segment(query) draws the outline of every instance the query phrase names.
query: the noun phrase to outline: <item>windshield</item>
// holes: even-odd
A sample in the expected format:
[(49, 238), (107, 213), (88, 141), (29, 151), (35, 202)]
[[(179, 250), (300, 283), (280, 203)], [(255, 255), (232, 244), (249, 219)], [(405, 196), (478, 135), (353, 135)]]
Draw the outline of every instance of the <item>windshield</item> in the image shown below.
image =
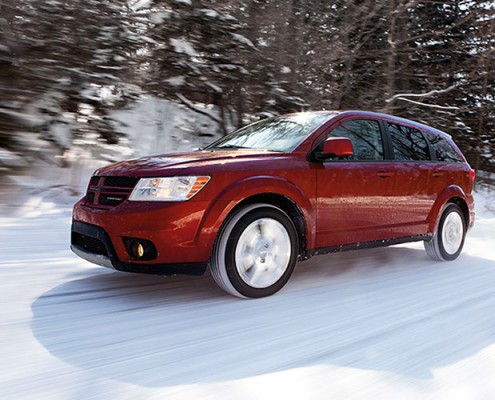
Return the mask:
[(300, 113), (265, 119), (242, 128), (228, 135), (205, 148), (206, 150), (221, 149), (257, 149), (284, 152), (288, 152), (292, 151), (312, 132), (333, 116), (333, 114), (323, 113)]

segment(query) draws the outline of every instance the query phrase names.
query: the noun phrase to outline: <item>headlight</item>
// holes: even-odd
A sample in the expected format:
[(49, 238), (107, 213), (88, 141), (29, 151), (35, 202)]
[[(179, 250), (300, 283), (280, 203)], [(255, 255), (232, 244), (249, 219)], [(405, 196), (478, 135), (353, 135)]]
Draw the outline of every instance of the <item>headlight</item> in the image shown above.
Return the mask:
[(129, 198), (130, 201), (185, 201), (191, 198), (201, 190), (208, 182), (211, 178), (208, 176), (183, 176), (179, 177), (153, 178), (141, 178), (134, 189)]

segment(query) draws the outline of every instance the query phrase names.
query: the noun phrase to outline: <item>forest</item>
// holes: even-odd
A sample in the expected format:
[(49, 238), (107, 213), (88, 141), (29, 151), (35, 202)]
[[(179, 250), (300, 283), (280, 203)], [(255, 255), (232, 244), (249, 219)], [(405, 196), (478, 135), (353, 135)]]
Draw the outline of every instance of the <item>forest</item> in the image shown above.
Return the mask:
[(495, 82), (495, 5), (493, 1), (453, 0), (449, 1), (421, 0), (305, 0), (84, 0), (1, 0), (0, 8), (0, 169), (5, 174), (42, 161), (69, 167), (68, 151), (78, 146), (89, 150), (102, 146), (124, 145), (125, 134), (112, 122), (112, 112), (127, 107), (147, 95), (179, 104), (213, 120), (220, 135), (259, 118), (294, 111), (360, 109), (389, 113), (428, 124), (451, 134), (475, 169), (495, 172), (495, 100), (493, 90)]

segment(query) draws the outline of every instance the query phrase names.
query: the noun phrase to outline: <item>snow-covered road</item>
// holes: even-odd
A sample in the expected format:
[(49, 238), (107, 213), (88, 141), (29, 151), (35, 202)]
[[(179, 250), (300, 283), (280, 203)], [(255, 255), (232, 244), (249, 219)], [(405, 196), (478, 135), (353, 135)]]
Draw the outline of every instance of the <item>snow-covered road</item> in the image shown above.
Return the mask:
[[(299, 264), (287, 287), (274, 297), (257, 300), (240, 300), (225, 294), (217, 288), (210, 276), (164, 278), (112, 272), (79, 259), (68, 251), (70, 208), (32, 199), (17, 215), (0, 217), (0, 400), (39, 399), (330, 399), (495, 399), (495, 213), (482, 210), (474, 230), (469, 234), (463, 255), (452, 263), (436, 263), (428, 259), (421, 243), (321, 256)], [(479, 197), (479, 205), (485, 206), (488, 199)]]

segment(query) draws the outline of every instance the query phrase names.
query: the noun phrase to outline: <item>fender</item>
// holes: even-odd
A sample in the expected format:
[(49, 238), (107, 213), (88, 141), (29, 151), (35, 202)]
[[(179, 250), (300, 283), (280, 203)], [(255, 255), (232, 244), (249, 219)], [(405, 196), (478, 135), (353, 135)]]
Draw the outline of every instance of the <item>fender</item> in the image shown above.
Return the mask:
[(428, 223), (428, 233), (432, 233), (436, 232), (440, 218), (442, 209), (448, 202), (451, 198), (457, 197), (462, 199), (468, 204), (466, 195), (462, 188), (456, 185), (449, 185), (438, 195), (436, 200), (429, 214), (427, 219)]
[(296, 204), (303, 213), (306, 225), (306, 236), (307, 248), (310, 249), (314, 247), (316, 230), (314, 206), (309, 199), (312, 197), (304, 193), (301, 188), (289, 181), (281, 177), (275, 176), (251, 176), (238, 181), (233, 182), (224, 188), (212, 201), (209, 208), (205, 212), (197, 232), (196, 242), (203, 246), (207, 247), (211, 253), (217, 234), (226, 218), (240, 202), (256, 195), (265, 194), (275, 194), (284, 196)]

